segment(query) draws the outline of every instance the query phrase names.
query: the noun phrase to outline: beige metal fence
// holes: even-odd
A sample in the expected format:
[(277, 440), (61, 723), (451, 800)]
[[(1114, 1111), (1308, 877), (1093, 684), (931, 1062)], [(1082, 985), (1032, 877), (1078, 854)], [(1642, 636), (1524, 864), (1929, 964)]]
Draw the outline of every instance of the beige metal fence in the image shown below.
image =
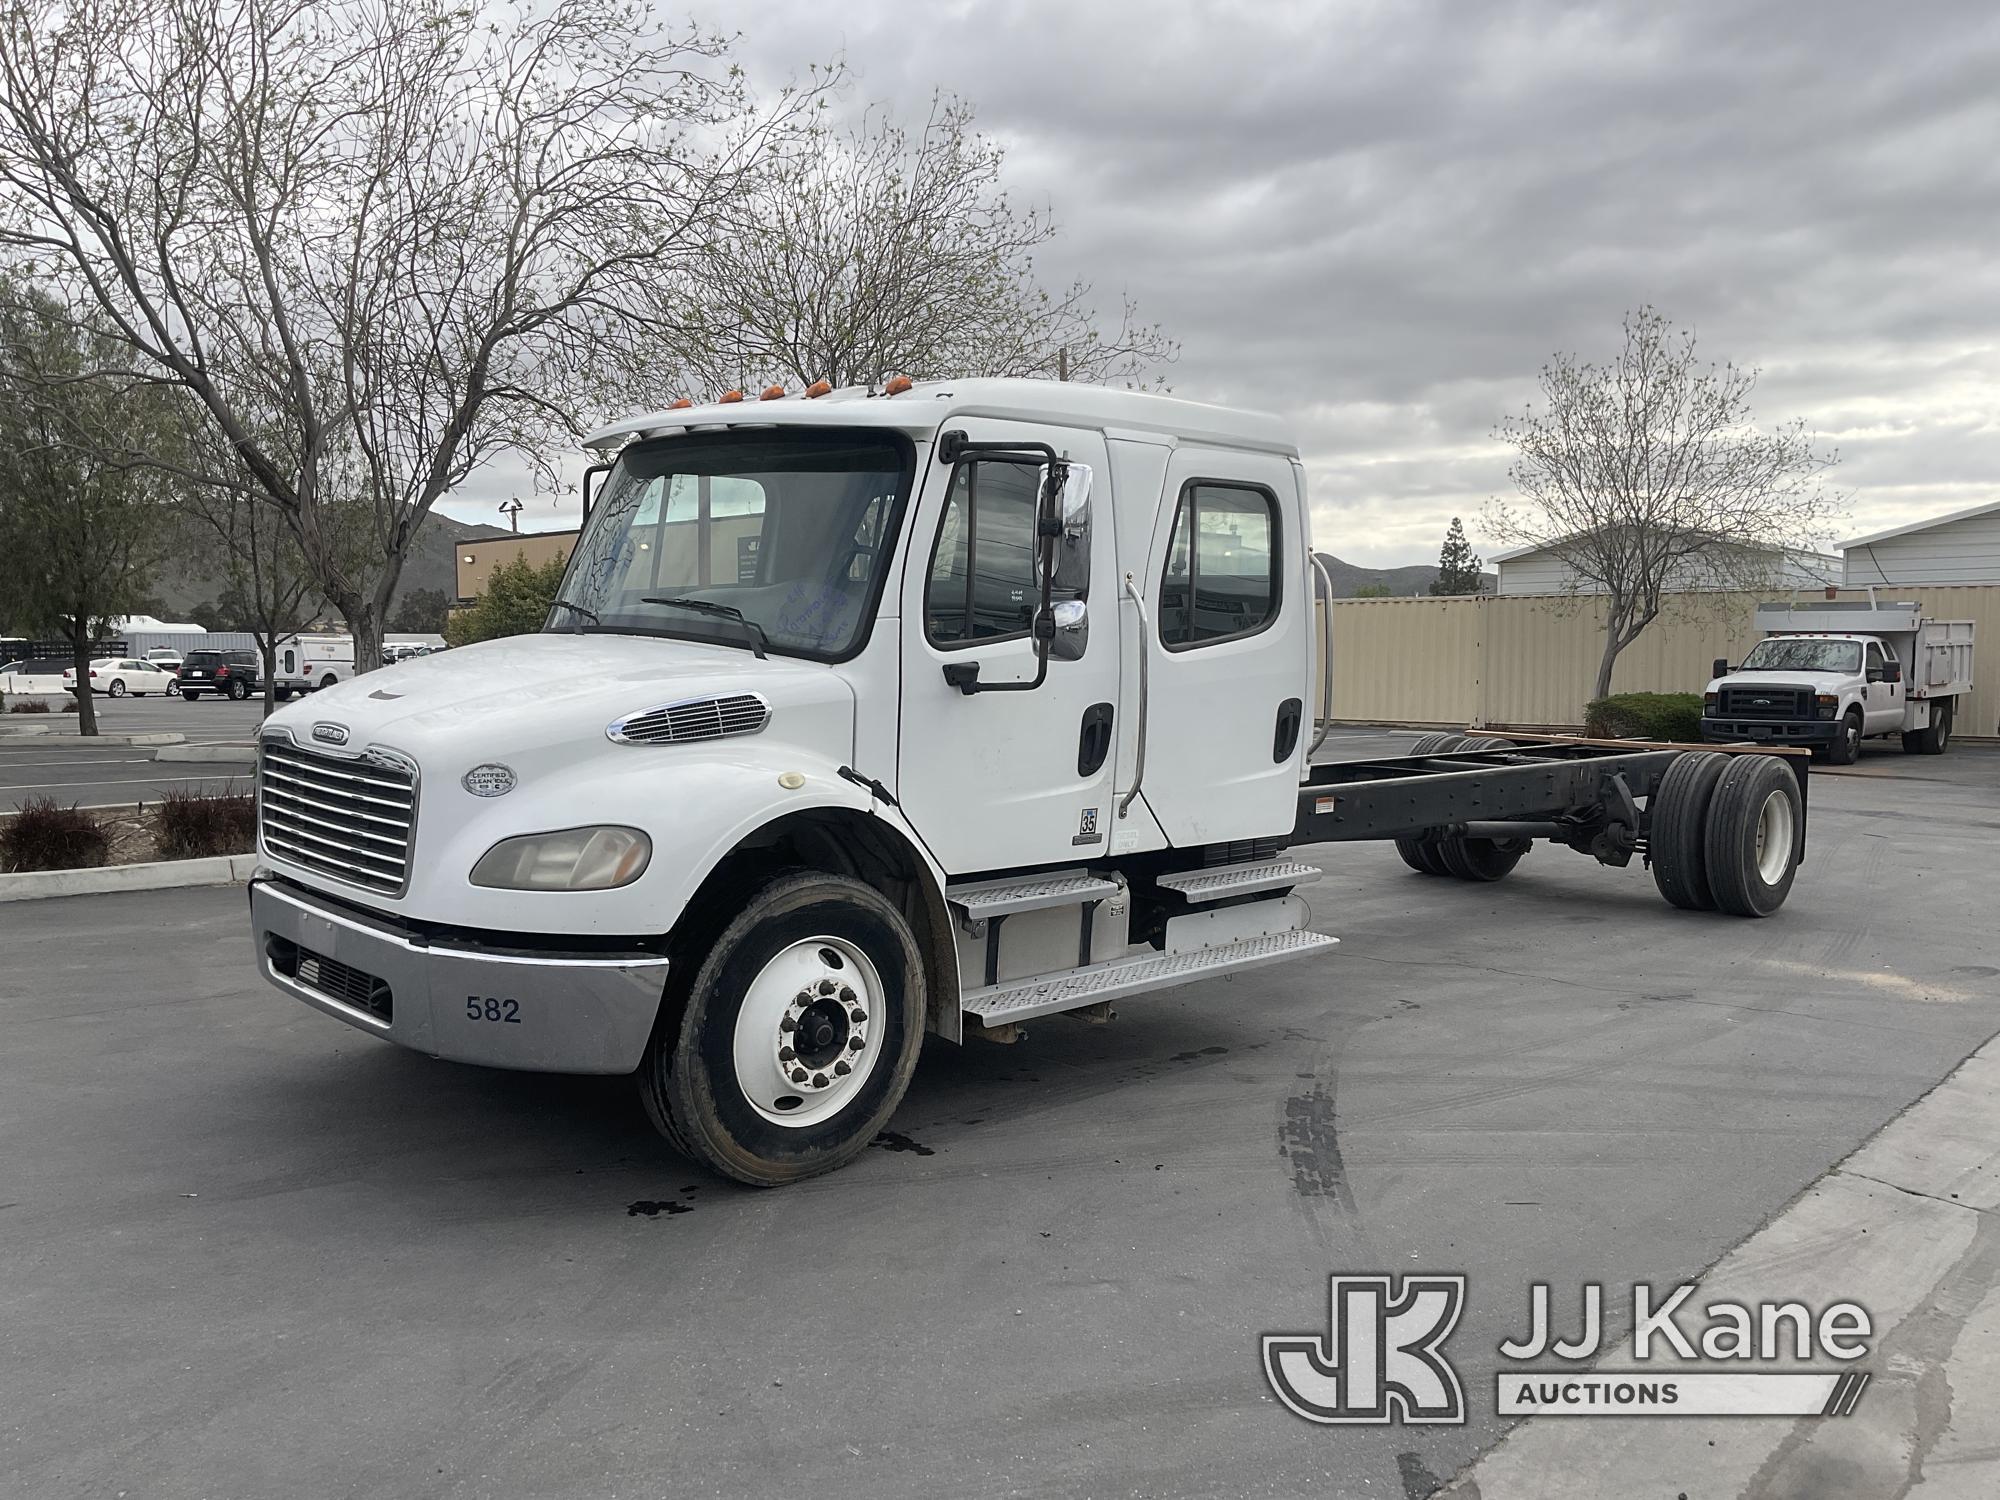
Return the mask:
[[(1580, 727), (1602, 649), (1603, 601), (1554, 595), (1340, 600), (1332, 604), (1333, 716), (1337, 721), (1556, 728)], [(1671, 596), (1661, 615), (1617, 660), (1613, 691), (1701, 691), (1716, 656), (1737, 660), (1755, 640), (1754, 605), (1762, 599), (1780, 597), (1704, 593)], [(1974, 692), (1958, 706), (1954, 733), (1969, 737), (2000, 736), (2000, 585), (1877, 589), (1880, 601), (1915, 599), (1932, 618), (1971, 619), (1977, 626)], [(1841, 598), (1866, 599), (1866, 590), (1841, 590)]]

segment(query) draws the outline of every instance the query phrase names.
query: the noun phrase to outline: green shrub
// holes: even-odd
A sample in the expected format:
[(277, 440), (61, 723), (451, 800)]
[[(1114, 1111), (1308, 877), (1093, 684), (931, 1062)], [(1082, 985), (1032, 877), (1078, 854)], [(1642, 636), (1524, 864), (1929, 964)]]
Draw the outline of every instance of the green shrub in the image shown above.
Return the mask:
[(1586, 707), (1585, 732), (1589, 737), (1646, 739), (1698, 744), (1701, 740), (1702, 697), (1693, 693), (1625, 693), (1593, 701)]
[(51, 711), (45, 699), (30, 698), (16, 701), (9, 705), (7, 711), (11, 714), (45, 714)]
[(73, 804), (66, 809), (47, 796), (25, 800), (15, 818), (0, 826), (0, 870), (8, 873), (98, 867), (108, 863), (110, 836), (91, 814), (80, 810)]
[(200, 858), (252, 852), (255, 848), (256, 826), (255, 802), (251, 795), (230, 790), (211, 794), (185, 788), (166, 791), (159, 809), (157, 856), (162, 859)]

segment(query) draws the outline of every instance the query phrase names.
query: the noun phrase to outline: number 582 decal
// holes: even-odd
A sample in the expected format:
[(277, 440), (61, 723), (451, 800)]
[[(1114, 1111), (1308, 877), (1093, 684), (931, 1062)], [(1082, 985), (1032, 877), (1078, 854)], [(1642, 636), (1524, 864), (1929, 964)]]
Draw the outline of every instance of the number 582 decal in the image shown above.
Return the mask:
[(465, 1012), (468, 1020), (520, 1024), (519, 1004), (517, 1000), (467, 995), (465, 1003)]

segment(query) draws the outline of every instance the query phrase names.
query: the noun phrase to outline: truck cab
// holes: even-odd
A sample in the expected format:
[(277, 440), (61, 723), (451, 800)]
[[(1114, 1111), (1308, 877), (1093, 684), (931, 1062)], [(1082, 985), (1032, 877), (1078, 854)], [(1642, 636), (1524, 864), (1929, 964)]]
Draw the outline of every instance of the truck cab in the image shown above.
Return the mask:
[(1758, 621), (1765, 635), (1734, 669), (1720, 659), (1704, 692), (1702, 736), (1709, 743), (1767, 742), (1811, 747), (1818, 756), (1837, 764), (1853, 764), (1865, 738), (1897, 734), (1912, 752), (1941, 753), (1948, 745), (1955, 701), (1971, 688), (1972, 622), (1926, 621), (1916, 604), (1881, 605), (1871, 600), (1759, 606)]
[(632, 1072), (662, 1133), (719, 1171), (759, 1184), (825, 1170), (864, 1147), (903, 1093), (923, 1034), (1006, 1036), (1022, 1020), (1326, 948), (1295, 888), (1319, 874), (1277, 854), (1292, 833), (1308, 754), (1315, 657), (1310, 537), (1297, 447), (1273, 417), (1082, 385), (992, 379), (684, 406), (615, 425), (590, 439), (605, 461), (546, 629), (403, 663), (391, 677), (337, 683), (268, 719), (260, 744), (261, 871), (251, 895), (262, 970), (282, 990), (355, 1026), (442, 1057), (521, 1068)]

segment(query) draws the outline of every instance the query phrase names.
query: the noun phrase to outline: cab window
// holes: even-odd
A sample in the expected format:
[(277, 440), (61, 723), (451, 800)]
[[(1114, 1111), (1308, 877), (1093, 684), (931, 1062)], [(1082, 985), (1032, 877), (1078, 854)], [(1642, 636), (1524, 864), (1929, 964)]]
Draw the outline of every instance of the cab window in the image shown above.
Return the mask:
[(1277, 614), (1280, 598), (1277, 502), (1272, 494), (1263, 488), (1195, 480), (1183, 488), (1170, 537), (1160, 596), (1160, 637), (1168, 650), (1181, 650), (1247, 636), (1265, 628)]
[(1871, 641), (1866, 645), (1866, 669), (1869, 674), (1875, 674), (1880, 672), (1884, 665), (1884, 657), (1880, 645)]
[(931, 562), (925, 598), (926, 629), (930, 641), (947, 649), (1027, 635), (1039, 599), (1034, 536), (1039, 469), (1033, 464), (975, 459), (957, 465)]

